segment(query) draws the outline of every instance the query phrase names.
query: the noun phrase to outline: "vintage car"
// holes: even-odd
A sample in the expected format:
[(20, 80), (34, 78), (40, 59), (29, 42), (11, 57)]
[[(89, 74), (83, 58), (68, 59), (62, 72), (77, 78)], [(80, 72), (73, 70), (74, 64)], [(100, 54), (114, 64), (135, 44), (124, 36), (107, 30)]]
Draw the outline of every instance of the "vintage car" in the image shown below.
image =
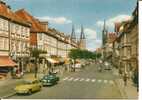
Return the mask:
[(58, 83), (59, 80), (59, 76), (58, 78), (55, 74), (51, 73), (53, 74), (46, 75), (41, 79), (42, 85), (45, 86), (51, 86)]
[(111, 70), (112, 68), (111, 69), (111, 64), (108, 62), (104, 62), (105, 68), (105, 70)]
[(34, 78), (32, 78), (24, 80), (22, 84), (21, 85), (17, 85), (15, 88), (16, 93), (19, 94), (30, 94), (37, 91), (40, 91), (42, 87), (42, 85), (38, 79)]

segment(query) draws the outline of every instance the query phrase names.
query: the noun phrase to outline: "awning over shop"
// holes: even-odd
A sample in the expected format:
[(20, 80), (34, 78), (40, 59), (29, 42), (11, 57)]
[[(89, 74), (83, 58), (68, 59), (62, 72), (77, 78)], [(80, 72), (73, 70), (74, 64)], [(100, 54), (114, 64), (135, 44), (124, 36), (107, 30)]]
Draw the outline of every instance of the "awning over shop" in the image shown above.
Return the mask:
[(17, 65), (13, 60), (12, 62), (12, 59), (10, 57), (6, 56), (0, 56), (0, 67), (13, 67)]
[(49, 63), (57, 64), (60, 62), (56, 60), (51, 58), (47, 58), (47, 61), (51, 62)]

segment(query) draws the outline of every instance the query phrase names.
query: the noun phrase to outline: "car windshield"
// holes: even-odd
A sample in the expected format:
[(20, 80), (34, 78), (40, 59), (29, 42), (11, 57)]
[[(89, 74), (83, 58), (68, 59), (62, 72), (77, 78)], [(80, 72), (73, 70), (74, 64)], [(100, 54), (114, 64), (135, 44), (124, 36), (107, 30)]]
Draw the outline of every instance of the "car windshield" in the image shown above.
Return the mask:
[(44, 79), (54, 78), (56, 76), (52, 75), (47, 75), (49, 76), (44, 76)]
[(33, 84), (33, 81), (28, 80), (24, 80), (24, 84)]

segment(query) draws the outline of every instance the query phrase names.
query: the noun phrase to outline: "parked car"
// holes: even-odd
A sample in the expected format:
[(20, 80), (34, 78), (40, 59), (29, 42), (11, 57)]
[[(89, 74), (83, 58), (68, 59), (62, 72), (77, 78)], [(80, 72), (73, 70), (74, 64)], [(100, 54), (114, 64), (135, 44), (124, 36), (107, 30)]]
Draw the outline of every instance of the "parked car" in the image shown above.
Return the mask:
[(57, 84), (59, 80), (59, 76), (58, 78), (55, 74), (48, 74), (50, 75), (45, 75), (41, 80), (43, 86), (51, 86)]
[(42, 85), (38, 79), (34, 78), (32, 78), (24, 80), (24, 82), (22, 84), (15, 87), (15, 90), (17, 94), (32, 94), (33, 92), (40, 91), (42, 87)]
[(82, 67), (81, 63), (76, 63), (76, 64), (71, 67), (79, 68), (83, 68)]
[(111, 64), (107, 62), (104, 62), (105, 68), (105, 70), (111, 70)]

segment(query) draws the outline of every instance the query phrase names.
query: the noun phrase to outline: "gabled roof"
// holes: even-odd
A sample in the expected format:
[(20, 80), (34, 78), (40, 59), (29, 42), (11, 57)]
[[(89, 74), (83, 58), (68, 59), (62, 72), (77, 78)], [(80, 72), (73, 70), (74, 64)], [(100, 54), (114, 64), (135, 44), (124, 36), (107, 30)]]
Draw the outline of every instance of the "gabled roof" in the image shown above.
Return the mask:
[(23, 9), (21, 9), (15, 12), (15, 14), (19, 16), (23, 19), (31, 23), (31, 30), (30, 31), (34, 33), (39, 32), (46, 32), (40, 23), (39, 20), (38, 20), (31, 15), (26, 11)]
[(10, 20), (19, 24), (26, 25), (26, 26), (30, 26), (30, 24), (24, 20), (22, 19), (13, 12), (12, 11), (10, 7), (11, 6), (5, 5), (7, 4), (1, 1), (0, 2), (0, 16)]
[(119, 30), (121, 26), (121, 22), (116, 22), (115, 25), (115, 32), (119, 32)]
[(112, 42), (116, 40), (117, 36), (118, 35), (114, 32), (110, 32), (109, 34), (108, 32), (108, 42), (112, 43)]

